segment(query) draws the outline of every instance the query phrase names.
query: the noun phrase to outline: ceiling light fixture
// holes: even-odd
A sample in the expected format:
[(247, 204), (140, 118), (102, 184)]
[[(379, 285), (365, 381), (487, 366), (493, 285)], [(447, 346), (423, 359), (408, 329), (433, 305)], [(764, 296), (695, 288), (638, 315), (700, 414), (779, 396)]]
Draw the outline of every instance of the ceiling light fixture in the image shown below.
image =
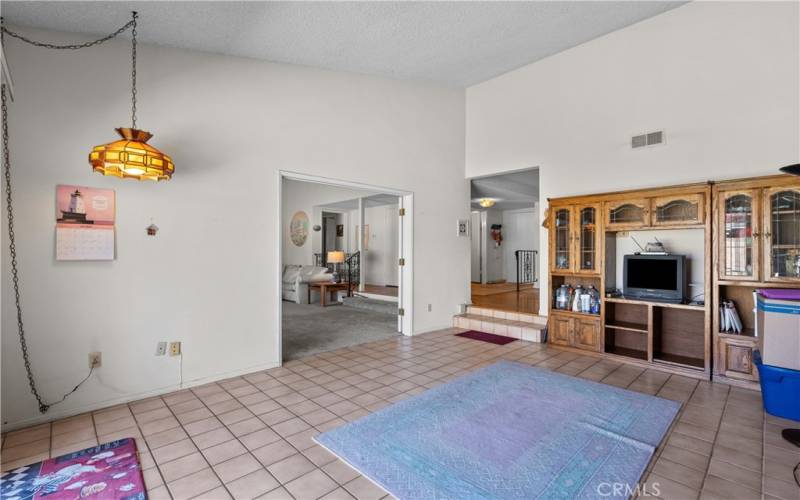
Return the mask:
[(115, 129), (122, 139), (107, 144), (94, 147), (89, 156), (89, 161), (94, 171), (106, 175), (143, 180), (170, 180), (174, 171), (174, 165), (170, 157), (146, 143), (152, 137), (152, 133), (136, 128), (136, 107), (137, 101), (136, 78), (137, 51), (136, 28), (138, 13), (132, 12), (132, 70), (131, 74), (132, 86), (132, 124), (130, 128), (121, 127)]
[(496, 200), (495, 200), (491, 198), (481, 198), (478, 203), (481, 207), (485, 208), (489, 208), (493, 207), (496, 203)]

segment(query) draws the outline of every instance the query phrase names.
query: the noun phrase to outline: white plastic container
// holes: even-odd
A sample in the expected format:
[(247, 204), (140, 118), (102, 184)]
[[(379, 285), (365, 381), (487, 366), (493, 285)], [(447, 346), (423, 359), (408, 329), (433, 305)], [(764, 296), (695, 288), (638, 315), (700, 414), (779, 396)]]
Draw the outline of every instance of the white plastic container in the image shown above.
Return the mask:
[(771, 299), (759, 295), (757, 301), (757, 330), (759, 337), (759, 345), (764, 364), (794, 370), (800, 370), (800, 301)]

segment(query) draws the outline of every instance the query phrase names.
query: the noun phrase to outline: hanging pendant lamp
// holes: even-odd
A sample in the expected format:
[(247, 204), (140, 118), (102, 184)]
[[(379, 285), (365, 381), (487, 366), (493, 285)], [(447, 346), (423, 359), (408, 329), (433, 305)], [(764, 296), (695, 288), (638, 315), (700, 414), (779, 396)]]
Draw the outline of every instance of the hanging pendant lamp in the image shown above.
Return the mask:
[(132, 34), (132, 125), (129, 129), (120, 127), (115, 129), (122, 139), (107, 144), (94, 147), (89, 156), (89, 161), (94, 171), (106, 175), (143, 180), (170, 180), (174, 171), (174, 165), (170, 157), (146, 142), (153, 136), (150, 132), (144, 131), (136, 128), (136, 68), (137, 56), (136, 25), (137, 13), (133, 11)]

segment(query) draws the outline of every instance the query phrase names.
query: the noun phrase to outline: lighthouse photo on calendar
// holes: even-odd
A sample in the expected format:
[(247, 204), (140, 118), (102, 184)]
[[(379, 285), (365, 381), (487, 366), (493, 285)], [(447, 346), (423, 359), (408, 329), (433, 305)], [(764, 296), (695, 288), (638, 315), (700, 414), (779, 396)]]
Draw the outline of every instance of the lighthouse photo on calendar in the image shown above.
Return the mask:
[(114, 190), (64, 185), (58, 185), (56, 196), (56, 215), (57, 223), (78, 224), (92, 224), (113, 225), (115, 216), (115, 195)]

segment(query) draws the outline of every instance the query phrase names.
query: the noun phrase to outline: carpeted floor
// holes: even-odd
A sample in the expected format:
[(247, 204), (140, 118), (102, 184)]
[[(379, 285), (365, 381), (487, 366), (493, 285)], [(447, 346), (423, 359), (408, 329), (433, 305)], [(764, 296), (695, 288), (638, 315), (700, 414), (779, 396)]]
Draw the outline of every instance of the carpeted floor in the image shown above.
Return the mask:
[(283, 359), (287, 361), (353, 345), (385, 339), (399, 335), (397, 331), (397, 314), (341, 305), (321, 308), (318, 304), (301, 305), (291, 302), (283, 301), (282, 337)]

